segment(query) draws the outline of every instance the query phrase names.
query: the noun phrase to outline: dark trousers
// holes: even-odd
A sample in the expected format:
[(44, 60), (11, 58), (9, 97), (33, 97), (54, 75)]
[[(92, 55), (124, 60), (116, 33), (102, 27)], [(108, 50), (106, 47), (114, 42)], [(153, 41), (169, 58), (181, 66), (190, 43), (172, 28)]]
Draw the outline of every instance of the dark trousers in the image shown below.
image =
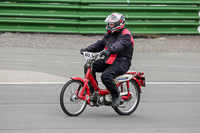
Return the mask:
[[(119, 97), (119, 91), (116, 84), (115, 85), (114, 79), (117, 77), (126, 73), (127, 70), (128, 72), (129, 66), (127, 67), (128, 66), (124, 66), (123, 67), (124, 63), (113, 63), (112, 65), (108, 64), (105, 63), (104, 60), (100, 59), (98, 60), (97, 60), (93, 63), (93, 67), (92, 72), (93, 76), (97, 82), (96, 77), (96, 72), (102, 72), (101, 79), (103, 83), (109, 91), (110, 92), (112, 97), (115, 98)], [(89, 87), (92, 88), (91, 82), (90, 84), (89, 82)]]

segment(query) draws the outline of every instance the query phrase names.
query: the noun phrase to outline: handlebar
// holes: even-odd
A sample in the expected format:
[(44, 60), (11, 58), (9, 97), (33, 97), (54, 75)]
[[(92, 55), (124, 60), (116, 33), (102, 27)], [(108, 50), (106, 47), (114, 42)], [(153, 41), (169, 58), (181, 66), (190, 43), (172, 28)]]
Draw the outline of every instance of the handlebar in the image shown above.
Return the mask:
[[(100, 52), (98, 53), (87, 52), (83, 52), (83, 54), (86, 60), (88, 61), (92, 61), (96, 60), (99, 55), (100, 58), (101, 53)], [(99, 59), (104, 59), (105, 57), (102, 58), (102, 57)]]

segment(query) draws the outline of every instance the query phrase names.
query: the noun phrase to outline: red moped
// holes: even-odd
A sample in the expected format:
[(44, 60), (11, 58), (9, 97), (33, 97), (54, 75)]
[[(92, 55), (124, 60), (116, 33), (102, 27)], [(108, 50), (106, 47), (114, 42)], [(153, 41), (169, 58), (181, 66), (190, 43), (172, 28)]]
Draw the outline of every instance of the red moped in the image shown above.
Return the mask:
[[(86, 75), (85, 75), (84, 79), (77, 77), (71, 77), (71, 81), (70, 79), (63, 87), (60, 94), (60, 103), (61, 107), (65, 114), (69, 115), (70, 116), (77, 116), (81, 114), (85, 109), (87, 105), (94, 106), (98, 107), (103, 105), (107, 106), (111, 106), (112, 102), (112, 98), (109, 91), (106, 89), (100, 89), (94, 78), (92, 74), (92, 68), (93, 62), (98, 58), (96, 57), (100, 57), (100, 53), (83, 52), (83, 54), (88, 62), (84, 65), (87, 69)], [(133, 113), (136, 109), (137, 108), (140, 101), (141, 86), (145, 87), (145, 81), (144, 72), (139, 72), (129, 71), (125, 74), (120, 76), (115, 79), (114, 80), (120, 92), (120, 95), (122, 99), (119, 106), (113, 109), (120, 115), (129, 115)], [(90, 81), (93, 87), (95, 92), (91, 95), (88, 83)]]

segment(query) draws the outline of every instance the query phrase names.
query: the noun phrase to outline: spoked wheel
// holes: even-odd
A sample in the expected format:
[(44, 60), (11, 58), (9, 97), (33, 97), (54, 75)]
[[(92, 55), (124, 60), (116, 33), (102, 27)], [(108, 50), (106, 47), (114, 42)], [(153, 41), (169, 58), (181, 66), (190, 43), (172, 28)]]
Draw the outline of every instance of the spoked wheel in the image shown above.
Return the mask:
[(127, 86), (126, 82), (120, 84), (120, 86), (118, 88), (120, 92), (128, 92), (129, 89), (131, 96), (129, 99), (125, 100), (123, 100), (123, 104), (122, 104), (115, 108), (113, 109), (120, 115), (129, 115), (133, 113), (136, 109), (137, 108), (140, 101), (140, 92), (138, 84), (135, 82), (137, 81), (131, 80), (129, 82), (129, 88), (127, 88)]
[(65, 114), (69, 115), (70, 116), (77, 116), (81, 114), (85, 109), (87, 104), (86, 100), (84, 100), (78, 99), (78, 96), (76, 94), (77, 90), (79, 93), (83, 87), (83, 83), (81, 81), (75, 80), (71, 80), (69, 81), (64, 85), (60, 94), (60, 103), (61, 107)]

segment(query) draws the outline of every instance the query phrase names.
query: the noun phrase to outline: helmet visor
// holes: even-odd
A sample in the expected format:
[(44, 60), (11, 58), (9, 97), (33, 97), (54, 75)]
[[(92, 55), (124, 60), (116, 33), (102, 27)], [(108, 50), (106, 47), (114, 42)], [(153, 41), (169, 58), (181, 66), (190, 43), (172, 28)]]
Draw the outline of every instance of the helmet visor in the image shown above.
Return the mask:
[(105, 22), (110, 23), (114, 23), (119, 21), (121, 16), (117, 14), (112, 14), (108, 16), (105, 20)]

